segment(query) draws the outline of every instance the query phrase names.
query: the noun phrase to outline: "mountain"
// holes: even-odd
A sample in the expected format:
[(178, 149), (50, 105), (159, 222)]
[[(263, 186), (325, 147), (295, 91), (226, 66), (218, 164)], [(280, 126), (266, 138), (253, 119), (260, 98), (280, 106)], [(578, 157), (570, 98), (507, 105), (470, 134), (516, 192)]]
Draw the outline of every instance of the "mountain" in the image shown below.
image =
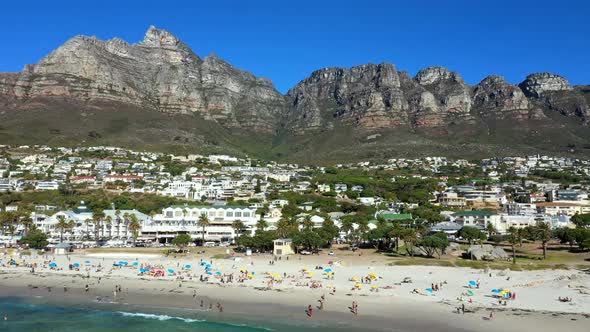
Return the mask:
[(117, 38), (105, 41), (92, 37), (76, 36), (34, 65), (27, 65), (21, 73), (0, 73), (0, 143), (99, 144), (116, 144), (177, 151), (220, 151), (234, 153), (250, 153), (264, 157), (316, 162), (438, 154), (465, 156), (539, 152), (588, 154), (590, 90), (588, 86), (571, 86), (565, 78), (549, 73), (531, 74), (517, 86), (496, 75), (488, 76), (475, 86), (467, 85), (458, 74), (442, 67), (427, 67), (412, 77), (389, 63), (360, 65), (350, 68), (325, 68), (314, 72), (283, 95), (268, 80), (236, 68), (213, 54), (202, 59), (172, 33), (151, 26), (140, 43), (131, 44)]

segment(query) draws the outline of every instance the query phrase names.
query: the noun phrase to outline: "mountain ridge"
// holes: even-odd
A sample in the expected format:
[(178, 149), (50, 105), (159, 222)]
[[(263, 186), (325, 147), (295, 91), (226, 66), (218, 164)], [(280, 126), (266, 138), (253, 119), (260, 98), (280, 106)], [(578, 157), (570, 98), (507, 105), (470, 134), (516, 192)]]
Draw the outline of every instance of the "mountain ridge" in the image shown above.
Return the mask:
[[(260, 152), (263, 156), (296, 158), (325, 144), (329, 133), (349, 132), (344, 142), (335, 142), (327, 154), (349, 147), (354, 156), (365, 147), (396, 144), (404, 145), (411, 141), (410, 136), (428, 140), (455, 140), (484, 145), (502, 138), (497, 136), (500, 131), (516, 137), (532, 135), (538, 130), (551, 136), (550, 142), (530, 143), (542, 151), (557, 143), (559, 147), (583, 145), (590, 138), (586, 129), (590, 108), (590, 90), (585, 86), (571, 86), (565, 78), (551, 73), (532, 73), (517, 85), (507, 82), (502, 76), (490, 75), (474, 85), (467, 85), (458, 73), (439, 66), (425, 67), (412, 76), (390, 63), (366, 64), (350, 67), (329, 67), (316, 70), (282, 95), (269, 80), (237, 68), (213, 54), (202, 58), (172, 33), (150, 26), (141, 42), (130, 43), (118, 38), (102, 40), (95, 37), (75, 36), (34, 65), (28, 65), (19, 73), (0, 73), (0, 120), (14, 128), (0, 125), (0, 137), (9, 142), (28, 141), (25, 133), (31, 130), (32, 115), (22, 112), (34, 112), (39, 117), (51, 118), (50, 110), (59, 105), (68, 109), (69, 114), (106, 111), (101, 116), (108, 117), (118, 109), (131, 109), (137, 123), (142, 123), (141, 110), (159, 112), (164, 123), (168, 116), (184, 116), (193, 127), (175, 136), (160, 127), (163, 145), (182, 145), (184, 149), (201, 149), (208, 135), (218, 136), (212, 129), (223, 132), (224, 139), (220, 146), (227, 144), (244, 153)], [(92, 124), (85, 124), (75, 131), (55, 123), (56, 128), (33, 126), (37, 130), (47, 132), (39, 138), (51, 142), (56, 132), (60, 132), (58, 141), (87, 139), (84, 132), (103, 130), (100, 140), (109, 140), (107, 118), (101, 128), (92, 128)], [(409, 132), (382, 142), (363, 139), (372, 133)], [(128, 135), (137, 135), (138, 140), (153, 141), (153, 137), (143, 138), (142, 132), (151, 132), (153, 124), (145, 124), (145, 129), (140, 125)], [(551, 131), (562, 131), (565, 135), (561, 138)], [(525, 138), (513, 144), (528, 144)], [(506, 121), (502, 128), (495, 126), (500, 121)], [(261, 141), (250, 145), (246, 141)]]

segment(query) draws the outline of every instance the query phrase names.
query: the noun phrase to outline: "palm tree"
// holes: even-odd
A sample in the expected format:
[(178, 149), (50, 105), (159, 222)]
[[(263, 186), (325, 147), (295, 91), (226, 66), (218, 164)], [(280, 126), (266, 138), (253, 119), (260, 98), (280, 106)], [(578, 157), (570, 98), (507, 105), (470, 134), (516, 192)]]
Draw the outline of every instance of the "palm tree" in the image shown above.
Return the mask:
[(411, 257), (413, 257), (414, 252), (413, 251), (413, 246), (417, 243), (418, 239), (416, 230), (410, 228), (408, 229), (404, 229), (403, 233), (402, 233), (401, 237), (404, 242), (404, 246), (406, 247), (406, 251), (408, 252)]
[(276, 227), (276, 231), (277, 237), (282, 238), (288, 237), (291, 234), (295, 233), (297, 230), (297, 223), (290, 219), (286, 218), (282, 218), (277, 222)]
[(263, 231), (268, 227), (268, 223), (267, 222), (263, 217), (263, 215), (262, 214), (256, 225), (257, 232), (258, 231)]
[[(106, 224), (109, 234), (109, 239), (113, 238), (112, 237), (112, 224), (113, 220), (111, 216), (106, 216), (105, 220)], [(104, 229), (103, 231), (103, 237), (104, 235)]]
[(30, 228), (30, 227), (34, 225), (33, 220), (30, 216), (30, 214), (26, 214), (25, 212), (20, 219), (20, 224), (23, 225), (24, 228), (23, 235), (26, 235), (28, 232)]
[(508, 241), (511, 245), (512, 251), (513, 260), (513, 264), (517, 263), (516, 262), (516, 257), (515, 246), (520, 243), (521, 239), (521, 232), (517, 229), (511, 226), (508, 230)]
[(135, 246), (136, 240), (138, 236), (141, 225), (138, 220), (136, 215), (132, 213), (129, 217), (130, 222), (129, 223), (127, 227), (128, 231), (132, 232), (133, 240), (133, 246)]
[(551, 239), (552, 233), (551, 227), (550, 227), (549, 223), (539, 222), (535, 228), (535, 238), (541, 241), (542, 243), (543, 255), (544, 259), (547, 259), (547, 242)]
[(354, 230), (354, 222), (348, 218), (343, 220), (342, 221), (340, 229), (340, 230), (346, 234), (348, 240), (349, 239), (350, 240), (349, 234)]
[(302, 224), (304, 230), (311, 229), (313, 228), (314, 224), (312, 220), (312, 216), (308, 214), (303, 219), (301, 224)]
[(366, 219), (362, 219), (358, 221), (357, 222), (358, 228), (361, 238), (365, 236), (370, 230), (368, 221)]
[(201, 215), (199, 218), (197, 225), (202, 228), (202, 241), (201, 245), (204, 245), (205, 241), (205, 228), (210, 225), (210, 221), (206, 214), (202, 214)]
[(186, 208), (183, 208), (182, 211), (183, 218), (182, 223), (184, 226), (186, 223), (186, 217), (188, 214), (188, 212)]
[(84, 224), (86, 225), (86, 238), (89, 238), (89, 226), (91, 222), (92, 224), (92, 219), (88, 218), (84, 220)]
[(93, 213), (93, 217), (92, 217), (94, 225), (95, 240), (98, 244), (100, 240), (99, 233), (102, 225), (101, 224), (105, 216), (105, 213), (101, 210), (95, 210)]
[(232, 228), (233, 228), (236, 235), (236, 240), (235, 238), (236, 243), (238, 242), (239, 236), (241, 232), (244, 228), (245, 227), (244, 223), (240, 220), (234, 220), (232, 224)]
[(488, 223), (486, 226), (486, 230), (488, 233), (488, 238), (489, 238), (498, 231), (496, 230), (495, 226), (491, 223)]
[(61, 215), (59, 215), (58, 217), (57, 215), (58, 222), (56, 223), (55, 228), (59, 231), (60, 235), (60, 243), (64, 242), (63, 241), (63, 233), (67, 230), (72, 229), (74, 226), (74, 222), (71, 220), (67, 222), (65, 216)]
[[(127, 230), (129, 223), (130, 214), (126, 212), (126, 213), (123, 214), (123, 222)], [(118, 224), (117, 231), (117, 237), (120, 238), (120, 224)]]

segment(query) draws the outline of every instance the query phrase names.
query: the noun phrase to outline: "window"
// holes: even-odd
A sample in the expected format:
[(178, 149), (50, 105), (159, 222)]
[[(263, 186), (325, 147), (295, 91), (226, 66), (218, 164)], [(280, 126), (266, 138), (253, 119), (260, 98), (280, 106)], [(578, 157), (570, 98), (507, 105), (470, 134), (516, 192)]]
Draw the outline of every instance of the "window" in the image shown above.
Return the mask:
[(183, 211), (175, 211), (174, 214), (175, 217), (181, 217), (183, 215), (182, 212)]
[(226, 213), (226, 217), (233, 217), (234, 214), (233, 211), (227, 211)]
[(207, 216), (207, 212), (208, 211), (204, 210), (200, 212), (200, 215), (205, 216)]
[(218, 211), (217, 213), (217, 217), (223, 217), (224, 215), (224, 211), (220, 210), (222, 211)]
[(235, 217), (237, 218), (242, 217), (242, 212), (238, 211), (235, 212)]
[(171, 211), (167, 211), (166, 210), (165, 215), (167, 218), (172, 218), (173, 216), (173, 212)]
[(215, 217), (215, 211), (209, 211), (208, 215), (210, 216), (208, 217)]
[(193, 211), (192, 214), (193, 217), (197, 217), (199, 215), (199, 211)]
[(245, 211), (244, 213), (243, 211), (243, 217), (250, 217), (250, 212)]

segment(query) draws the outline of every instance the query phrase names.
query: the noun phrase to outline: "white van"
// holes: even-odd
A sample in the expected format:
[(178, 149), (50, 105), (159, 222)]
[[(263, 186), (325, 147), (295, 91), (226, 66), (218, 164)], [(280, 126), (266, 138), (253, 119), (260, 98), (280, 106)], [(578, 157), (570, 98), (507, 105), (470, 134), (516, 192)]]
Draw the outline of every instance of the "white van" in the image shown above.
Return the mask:
[(206, 247), (214, 247), (216, 246), (216, 242), (205, 242), (204, 245)]

